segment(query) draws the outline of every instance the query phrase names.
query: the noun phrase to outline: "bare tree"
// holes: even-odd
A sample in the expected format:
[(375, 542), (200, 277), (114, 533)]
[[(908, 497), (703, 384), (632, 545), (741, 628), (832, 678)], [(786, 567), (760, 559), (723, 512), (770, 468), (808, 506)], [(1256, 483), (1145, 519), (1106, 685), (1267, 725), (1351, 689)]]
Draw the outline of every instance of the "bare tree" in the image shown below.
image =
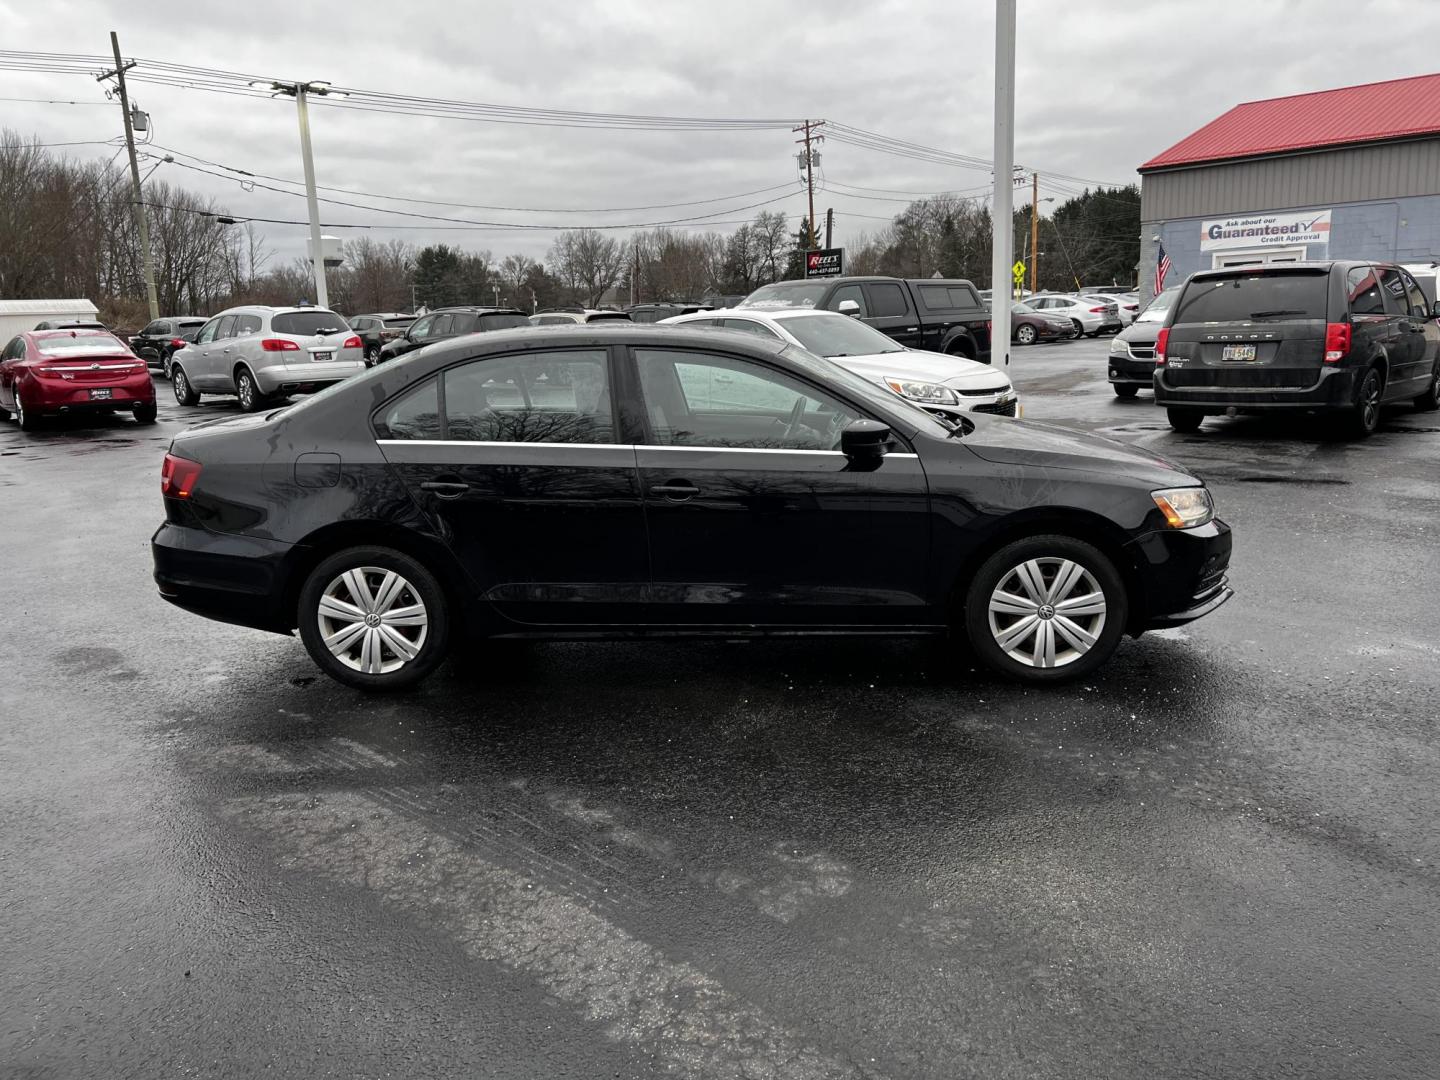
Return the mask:
[(558, 236), (550, 255), (550, 263), (553, 272), (569, 285), (573, 296), (592, 307), (599, 303), (602, 296), (619, 280), (627, 251), (616, 240), (593, 229), (564, 231)]

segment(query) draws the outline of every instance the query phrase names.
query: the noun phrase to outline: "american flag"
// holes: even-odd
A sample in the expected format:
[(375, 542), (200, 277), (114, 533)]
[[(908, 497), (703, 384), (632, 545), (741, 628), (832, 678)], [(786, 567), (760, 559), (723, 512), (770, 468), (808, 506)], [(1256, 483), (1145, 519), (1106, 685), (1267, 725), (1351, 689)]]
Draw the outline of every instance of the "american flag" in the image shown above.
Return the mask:
[(1163, 289), (1165, 279), (1171, 267), (1171, 261), (1162, 244), (1158, 247), (1158, 256), (1154, 279), (1154, 293), (1158, 295)]

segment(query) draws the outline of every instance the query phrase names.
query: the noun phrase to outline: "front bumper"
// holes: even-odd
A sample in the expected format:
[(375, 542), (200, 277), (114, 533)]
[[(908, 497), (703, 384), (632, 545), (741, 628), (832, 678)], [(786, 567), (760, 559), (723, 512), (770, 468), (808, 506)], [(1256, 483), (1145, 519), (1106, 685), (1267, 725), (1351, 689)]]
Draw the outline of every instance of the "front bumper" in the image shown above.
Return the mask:
[[(1177, 386), (1168, 381), (1169, 367), (1159, 367), (1154, 370), (1153, 381), (1156, 404), (1219, 412), (1234, 408), (1241, 411), (1280, 409), (1342, 409), (1351, 407), (1355, 402), (1357, 378), (1365, 369), (1328, 367), (1320, 369), (1317, 381), (1310, 385), (1297, 387), (1213, 385)], [(1215, 371), (1220, 377), (1225, 374), (1223, 369), (1203, 368), (1198, 370)]]
[(1155, 366), (1154, 360), (1140, 360), (1125, 354), (1111, 353), (1108, 358), (1108, 381), (1113, 384), (1122, 385), (1135, 385), (1150, 389), (1154, 381)]
[(1143, 606), (1131, 613), (1131, 629), (1133, 633), (1182, 625), (1202, 617), (1228, 601), (1233, 594), (1226, 577), (1233, 547), (1230, 527), (1218, 518), (1205, 525), (1190, 529), (1164, 529), (1146, 534), (1127, 545), (1143, 581)]
[(185, 610), (218, 621), (280, 633), (290, 633), (291, 614), (283, 610), (284, 583), (282, 569), (292, 546), (281, 542), (231, 534), (221, 534), (168, 522), (158, 528), (151, 541), (154, 578), (162, 598)]

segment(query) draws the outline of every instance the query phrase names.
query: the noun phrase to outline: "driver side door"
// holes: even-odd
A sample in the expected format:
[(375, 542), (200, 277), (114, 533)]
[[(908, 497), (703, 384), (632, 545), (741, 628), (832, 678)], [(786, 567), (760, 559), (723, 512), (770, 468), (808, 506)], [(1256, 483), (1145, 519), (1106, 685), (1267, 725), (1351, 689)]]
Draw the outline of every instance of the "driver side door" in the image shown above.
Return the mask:
[(918, 458), (900, 444), (873, 469), (857, 469), (838, 449), (840, 431), (854, 419), (869, 418), (860, 408), (785, 371), (753, 359), (688, 349), (630, 349), (632, 380), (641, 397), (642, 444), (635, 448), (651, 553), (650, 622), (670, 626), (899, 626), (928, 624), (934, 619), (927, 604), (930, 532), (927, 484)]

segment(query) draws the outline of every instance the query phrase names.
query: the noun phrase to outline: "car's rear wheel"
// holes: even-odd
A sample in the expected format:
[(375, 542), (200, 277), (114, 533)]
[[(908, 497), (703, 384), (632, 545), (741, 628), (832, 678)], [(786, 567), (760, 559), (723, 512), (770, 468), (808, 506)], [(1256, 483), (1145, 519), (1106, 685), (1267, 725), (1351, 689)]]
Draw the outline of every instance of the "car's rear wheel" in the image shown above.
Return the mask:
[(34, 431), (39, 427), (40, 417), (32, 411), (26, 408), (18, 383), (15, 387), (15, 418), (21, 430), (28, 431)]
[(436, 578), (418, 561), (392, 548), (358, 547), (342, 551), (322, 561), (306, 580), (300, 594), (297, 618), (301, 640), (318, 667), (340, 682), (366, 691), (387, 691), (408, 687), (426, 676), (443, 660), (449, 642), (449, 617), (444, 594)]
[(1027, 324), (1017, 328), (1015, 336), (1017, 342), (1023, 345), (1030, 345), (1034, 343), (1036, 339), (1036, 332), (1034, 327)]
[(140, 424), (148, 425), (156, 422), (158, 410), (156, 402), (150, 401), (135, 406), (133, 410), (134, 419)]
[(1421, 411), (1434, 411), (1440, 408), (1440, 360), (1432, 371), (1430, 382), (1424, 393), (1414, 399), (1414, 406)]
[(181, 366), (172, 364), (170, 375), (172, 386), (172, 391), (178, 404), (184, 406), (194, 406), (200, 401), (200, 395), (189, 382), (187, 374)]
[(1085, 331), (1082, 323), (1078, 320), (1072, 320), (1073, 328), (1073, 338), (1078, 339), (1084, 336)]
[(380, 346), (376, 345), (367, 345), (364, 349), (363, 357), (366, 367), (373, 366), (379, 358)]
[(1343, 414), (1342, 427), (1344, 433), (1353, 438), (1366, 438), (1375, 431), (1379, 423), (1384, 384), (1379, 370), (1372, 367), (1366, 372), (1361, 381), (1354, 405)]
[(1025, 682), (1054, 682), (1081, 677), (1095, 670), (1114, 653), (1128, 619), (1128, 599), (1122, 578), (1111, 560), (1091, 544), (1063, 535), (1041, 535), (1010, 543), (986, 560), (969, 584), (965, 604), (965, 627), (976, 656), (993, 671)]
[(1135, 398), (1139, 390), (1138, 386), (1131, 384), (1113, 384), (1113, 388), (1114, 392), (1118, 398), (1126, 399)]
[(248, 368), (241, 367), (236, 371), (234, 382), (236, 393), (242, 411), (249, 413), (257, 411), (265, 405), (265, 399), (258, 387), (253, 375)]
[(1167, 419), (1172, 429), (1182, 433), (1192, 433), (1199, 430), (1204, 418), (1203, 410), (1179, 407), (1169, 407), (1167, 411)]

